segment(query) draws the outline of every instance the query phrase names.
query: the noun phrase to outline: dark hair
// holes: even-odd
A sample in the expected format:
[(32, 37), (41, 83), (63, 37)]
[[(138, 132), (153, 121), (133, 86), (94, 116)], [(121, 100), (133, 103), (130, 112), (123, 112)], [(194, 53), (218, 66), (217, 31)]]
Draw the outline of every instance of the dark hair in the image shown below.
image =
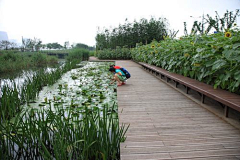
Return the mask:
[(110, 67), (109, 71), (111, 72), (115, 72), (115, 68), (111, 67)]

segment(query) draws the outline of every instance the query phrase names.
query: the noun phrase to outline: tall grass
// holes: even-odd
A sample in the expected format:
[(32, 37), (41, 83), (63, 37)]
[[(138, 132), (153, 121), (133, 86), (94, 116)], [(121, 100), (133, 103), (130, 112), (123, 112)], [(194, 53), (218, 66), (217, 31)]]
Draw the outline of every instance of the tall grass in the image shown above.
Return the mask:
[(119, 159), (120, 155), (120, 142), (125, 140), (124, 136), (128, 127), (122, 125), (120, 128), (118, 119), (113, 117), (112, 114), (108, 114), (107, 106), (104, 106), (102, 110), (91, 110), (86, 107), (82, 110), (75, 110), (73, 115), (70, 109), (66, 117), (66, 111), (57, 106), (58, 110), (55, 114), (51, 109), (39, 111), (32, 110), (16, 117), (13, 121), (9, 121), (4, 124), (0, 124), (0, 159), (61, 159), (68, 160), (77, 159), (81, 160), (112, 159)]
[(45, 54), (35, 52), (31, 53), (25, 52), (18, 52), (10, 51), (6, 52), (6, 51), (0, 54), (0, 73), (3, 73), (16, 71), (24, 69), (29, 69), (27, 68), (34, 67), (45, 66), (49, 64), (56, 64), (58, 63), (58, 59), (57, 58), (52, 56), (48, 56)]
[(67, 60), (70, 61), (77, 63), (80, 61), (87, 61), (89, 58), (90, 51), (85, 49), (73, 49), (71, 50), (70, 50), (68, 55)]
[(125, 47), (118, 47), (115, 49), (107, 49), (99, 50), (96, 52), (96, 56), (100, 59), (119, 59), (123, 60), (124, 58), (124, 60), (127, 59), (131, 59), (131, 56), (130, 49)]
[(1, 91), (0, 108), (1, 109), (0, 114), (0, 118), (1, 122), (3, 122), (10, 119), (15, 116), (15, 114), (21, 111), (20, 106), (21, 105), (25, 103), (35, 102), (34, 101), (35, 99), (44, 86), (49, 85), (53, 85), (63, 74), (72, 69), (76, 67), (76, 65), (77, 64), (68, 62), (63, 67), (59, 67), (54, 70), (47, 72), (43, 68), (38, 71), (31, 77), (26, 78), (26, 79), (21, 87), (17, 86), (16, 81), (15, 83), (12, 79), (12, 83), (1, 86)]

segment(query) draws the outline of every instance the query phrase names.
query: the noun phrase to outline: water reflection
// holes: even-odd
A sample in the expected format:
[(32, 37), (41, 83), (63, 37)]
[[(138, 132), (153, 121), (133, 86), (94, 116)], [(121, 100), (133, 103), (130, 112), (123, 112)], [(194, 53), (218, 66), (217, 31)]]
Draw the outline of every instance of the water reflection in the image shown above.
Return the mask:
[(13, 88), (15, 84), (18, 87), (16, 88), (21, 88), (24, 83), (27, 79), (32, 79), (32, 78), (39, 70), (43, 69), (45, 73), (48, 73), (53, 71), (57, 69), (56, 68), (60, 66), (64, 66), (65, 62), (65, 60), (59, 60), (58, 64), (53, 66), (41, 67), (28, 69), (19, 71), (13, 72), (8, 73), (0, 74), (0, 98), (2, 95), (2, 90), (1, 90), (3, 86), (7, 85), (8, 87)]

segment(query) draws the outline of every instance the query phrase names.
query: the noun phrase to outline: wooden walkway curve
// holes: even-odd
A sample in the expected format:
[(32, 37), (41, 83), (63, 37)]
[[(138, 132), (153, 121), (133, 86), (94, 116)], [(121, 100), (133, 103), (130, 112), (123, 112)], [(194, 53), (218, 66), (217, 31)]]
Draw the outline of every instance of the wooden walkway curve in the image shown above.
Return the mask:
[(120, 123), (130, 124), (130, 127), (127, 133), (127, 138), (125, 142), (121, 144), (121, 160), (154, 159), (205, 159), (209, 160), (224, 159), (231, 160), (240, 159), (240, 130), (234, 127), (228, 123), (179, 92), (142, 69), (139, 65), (131, 61), (116, 61), (116, 65), (122, 66), (128, 69), (132, 76), (128, 81), (126, 85), (119, 87), (117, 93), (119, 109), (119, 115)]

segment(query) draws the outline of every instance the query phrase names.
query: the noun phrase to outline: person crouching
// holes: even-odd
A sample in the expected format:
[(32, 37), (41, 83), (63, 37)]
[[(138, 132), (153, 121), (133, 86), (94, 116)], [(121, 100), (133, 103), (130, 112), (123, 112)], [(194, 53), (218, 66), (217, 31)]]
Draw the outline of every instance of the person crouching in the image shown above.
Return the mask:
[(112, 67), (110, 67), (109, 71), (113, 73), (114, 75), (112, 80), (113, 80), (111, 83), (111, 84), (115, 82), (116, 80), (118, 84), (117, 86), (120, 86), (125, 84), (124, 81), (126, 80), (126, 76), (125, 75), (120, 69), (116, 69)]

